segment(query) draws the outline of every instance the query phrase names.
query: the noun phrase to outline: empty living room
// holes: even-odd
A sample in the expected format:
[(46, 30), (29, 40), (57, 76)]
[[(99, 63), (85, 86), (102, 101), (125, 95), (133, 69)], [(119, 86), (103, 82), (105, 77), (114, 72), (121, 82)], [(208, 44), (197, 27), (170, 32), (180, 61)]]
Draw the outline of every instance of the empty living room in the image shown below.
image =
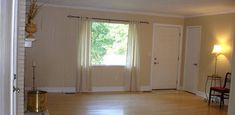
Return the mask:
[(234, 74), (235, 60), (234, 42), (235, 34), (235, 0), (229, 0), (116, 0), (0, 0), (0, 26), (0, 88), (1, 92), (0, 99), (0, 115), (235, 115), (235, 78)]

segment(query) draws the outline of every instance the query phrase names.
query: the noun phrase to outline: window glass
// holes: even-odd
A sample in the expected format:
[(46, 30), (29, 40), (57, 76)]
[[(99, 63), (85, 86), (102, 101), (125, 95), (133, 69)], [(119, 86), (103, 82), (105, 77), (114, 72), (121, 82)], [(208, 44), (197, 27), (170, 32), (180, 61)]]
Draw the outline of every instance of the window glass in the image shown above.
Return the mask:
[(92, 22), (92, 27), (91, 54), (91, 61), (92, 65), (125, 65), (126, 63), (127, 45), (128, 33), (129, 25), (127, 24), (114, 23), (98, 22)]

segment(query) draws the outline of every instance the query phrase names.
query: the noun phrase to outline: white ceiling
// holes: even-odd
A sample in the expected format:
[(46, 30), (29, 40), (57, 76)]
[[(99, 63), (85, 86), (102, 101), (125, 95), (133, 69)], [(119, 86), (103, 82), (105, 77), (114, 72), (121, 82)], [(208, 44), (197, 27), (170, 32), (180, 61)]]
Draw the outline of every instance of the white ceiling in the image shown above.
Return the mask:
[[(68, 6), (86, 9), (110, 11), (126, 12), (130, 12), (134, 13), (159, 15), (160, 14), (169, 15), (182, 16), (186, 17), (189, 16), (193, 16), (211, 14), (229, 12), (235, 12), (235, 0), (50, 0), (47, 4), (59, 5)], [(43, 1), (47, 1), (49, 0), (40, 0)]]

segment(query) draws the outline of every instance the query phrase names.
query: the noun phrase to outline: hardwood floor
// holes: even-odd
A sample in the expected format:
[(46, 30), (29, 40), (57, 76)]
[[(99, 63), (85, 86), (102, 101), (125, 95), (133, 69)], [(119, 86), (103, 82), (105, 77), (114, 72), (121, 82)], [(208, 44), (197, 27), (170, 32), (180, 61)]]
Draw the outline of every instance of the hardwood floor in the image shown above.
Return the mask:
[(219, 109), (219, 106), (215, 104), (208, 106), (206, 102), (201, 98), (192, 94), (180, 91), (156, 91), (152, 92), (130, 93), (125, 92), (121, 93), (122, 92), (116, 93), (96, 93), (74, 94), (68, 94), (48, 93), (48, 108), (50, 115), (227, 115), (227, 109), (226, 105), (223, 109)]

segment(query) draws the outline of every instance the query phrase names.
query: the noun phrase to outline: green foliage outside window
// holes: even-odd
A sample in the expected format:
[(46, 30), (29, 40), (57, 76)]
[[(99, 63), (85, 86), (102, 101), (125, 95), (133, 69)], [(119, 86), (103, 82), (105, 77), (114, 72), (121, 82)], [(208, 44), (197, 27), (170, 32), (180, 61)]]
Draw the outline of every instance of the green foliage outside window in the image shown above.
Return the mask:
[[(92, 34), (91, 53), (91, 63), (94, 65), (103, 65), (105, 61), (104, 58), (105, 56), (112, 55), (122, 56), (122, 57), (126, 56), (127, 46), (128, 28), (129, 27), (128, 24), (109, 23), (99, 22), (92, 22)], [(118, 60), (113, 60), (116, 61)]]

